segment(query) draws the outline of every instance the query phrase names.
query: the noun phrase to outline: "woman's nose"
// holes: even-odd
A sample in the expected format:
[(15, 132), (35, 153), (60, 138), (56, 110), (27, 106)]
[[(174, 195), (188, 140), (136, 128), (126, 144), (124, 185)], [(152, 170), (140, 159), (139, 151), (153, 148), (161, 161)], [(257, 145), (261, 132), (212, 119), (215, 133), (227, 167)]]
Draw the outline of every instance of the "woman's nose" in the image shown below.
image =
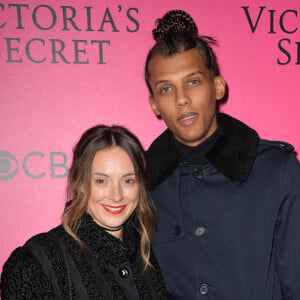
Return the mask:
[(113, 201), (118, 202), (122, 200), (122, 190), (119, 184), (115, 184), (112, 186), (111, 193), (111, 198)]

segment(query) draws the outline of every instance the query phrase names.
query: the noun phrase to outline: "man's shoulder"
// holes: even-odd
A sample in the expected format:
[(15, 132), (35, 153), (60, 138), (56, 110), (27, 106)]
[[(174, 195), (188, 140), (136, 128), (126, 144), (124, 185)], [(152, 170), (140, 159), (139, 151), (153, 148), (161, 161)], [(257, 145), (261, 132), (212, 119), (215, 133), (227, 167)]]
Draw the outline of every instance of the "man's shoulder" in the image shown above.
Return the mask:
[(165, 129), (160, 135), (155, 138), (151, 144), (146, 152), (148, 153), (146, 154), (150, 154), (153, 152), (157, 152), (164, 151), (164, 149), (172, 144), (172, 134), (170, 130), (169, 129)]
[(268, 148), (278, 150), (285, 152), (290, 152), (294, 151), (294, 147), (290, 143), (282, 141), (277, 141), (262, 139), (260, 139), (259, 144), (260, 147)]
[(293, 145), (287, 142), (270, 140), (262, 139), (260, 139), (257, 151), (257, 155), (269, 154), (279, 158), (289, 157), (291, 155), (295, 154)]
[(261, 139), (257, 150), (257, 160), (256, 158), (257, 163), (264, 168), (273, 169), (273, 172), (287, 172), (292, 174), (291, 169), (299, 173), (299, 162), (294, 151), (294, 147), (289, 143), (281, 141), (273, 141), (269, 140)]
[(174, 169), (178, 162), (177, 154), (171, 131), (167, 128), (160, 136), (156, 138), (150, 146), (146, 153), (146, 157), (148, 166), (146, 175), (147, 179), (148, 188), (151, 190), (159, 183)]

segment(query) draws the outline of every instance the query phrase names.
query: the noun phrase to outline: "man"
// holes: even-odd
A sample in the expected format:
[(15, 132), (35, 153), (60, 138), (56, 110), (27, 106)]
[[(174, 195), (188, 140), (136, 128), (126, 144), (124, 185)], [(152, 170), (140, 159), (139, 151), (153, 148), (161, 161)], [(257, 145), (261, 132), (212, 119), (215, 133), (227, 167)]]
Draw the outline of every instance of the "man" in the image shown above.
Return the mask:
[(216, 103), (225, 96), (225, 81), (218, 73), (218, 69), (212, 52), (205, 38), (198, 36), (197, 28), (189, 15), (182, 11), (170, 11), (157, 22), (157, 27), (153, 32), (156, 43), (147, 56), (145, 75), (150, 94), (149, 101), (155, 115), (163, 119), (168, 129), (153, 142), (148, 151), (148, 182), (152, 198), (157, 208), (158, 222), (157, 231), (153, 239), (153, 248), (172, 299), (265, 300), (300, 299), (300, 167), (290, 144), (260, 140), (256, 132), (241, 122), (225, 114), (216, 113)]

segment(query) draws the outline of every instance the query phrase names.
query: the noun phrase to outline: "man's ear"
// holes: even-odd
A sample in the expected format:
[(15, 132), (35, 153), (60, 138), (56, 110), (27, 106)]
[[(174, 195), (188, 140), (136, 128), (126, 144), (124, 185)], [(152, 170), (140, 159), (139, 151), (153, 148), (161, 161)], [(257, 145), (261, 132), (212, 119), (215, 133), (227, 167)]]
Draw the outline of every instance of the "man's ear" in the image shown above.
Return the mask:
[(216, 76), (214, 79), (215, 88), (216, 92), (216, 100), (220, 100), (224, 97), (225, 93), (226, 85), (224, 78), (221, 76)]
[(152, 109), (152, 110), (157, 117), (160, 117), (160, 113), (157, 107), (154, 99), (153, 96), (149, 96), (149, 103)]

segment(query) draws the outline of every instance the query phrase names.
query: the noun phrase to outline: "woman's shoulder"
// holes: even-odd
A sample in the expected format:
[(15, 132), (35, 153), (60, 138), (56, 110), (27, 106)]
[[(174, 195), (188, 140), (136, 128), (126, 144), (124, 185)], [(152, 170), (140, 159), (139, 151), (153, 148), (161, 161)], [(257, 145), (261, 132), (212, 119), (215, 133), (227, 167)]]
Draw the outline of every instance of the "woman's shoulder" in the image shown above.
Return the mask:
[(43, 269), (42, 263), (37, 254), (37, 249), (44, 249), (39, 251), (49, 251), (54, 245), (55, 241), (53, 237), (56, 234), (62, 234), (62, 230), (61, 225), (47, 232), (38, 234), (29, 239), (24, 245), (15, 249), (11, 254), (3, 266), (0, 286), (2, 299), (29, 299), (34, 295), (38, 296), (40, 291), (43, 290), (46, 294), (48, 289), (50, 293), (50, 285), (47, 277)]
[(26, 242), (22, 248), (30, 248), (33, 243), (36, 244), (37, 244), (45, 248), (49, 247), (50, 245), (50, 248), (52, 244), (57, 242), (57, 239), (66, 233), (61, 224), (58, 226), (52, 229), (47, 232), (40, 233), (33, 236)]
[(47, 232), (40, 233), (33, 236), (28, 240), (27, 240), (23, 246), (18, 247), (13, 251), (4, 265), (3, 270), (8, 266), (14, 268), (19, 267), (23, 264), (28, 261), (34, 261), (34, 255), (32, 254), (31, 247), (32, 244), (37, 244), (42, 247), (48, 247), (55, 242), (55, 236), (63, 234), (63, 230), (62, 226), (59, 226), (54, 228)]

